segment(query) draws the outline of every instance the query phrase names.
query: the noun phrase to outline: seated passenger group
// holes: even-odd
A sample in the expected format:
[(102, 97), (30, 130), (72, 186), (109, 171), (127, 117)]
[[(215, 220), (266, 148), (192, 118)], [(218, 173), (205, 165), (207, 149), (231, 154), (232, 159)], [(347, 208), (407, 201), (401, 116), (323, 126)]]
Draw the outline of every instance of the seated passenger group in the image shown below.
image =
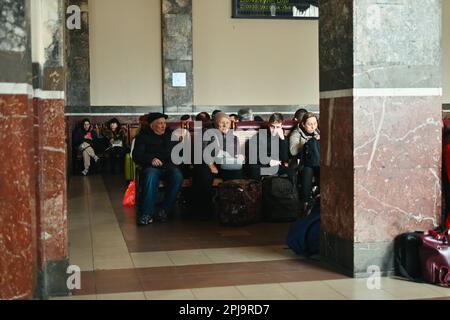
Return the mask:
[[(226, 114), (218, 110), (213, 115), (213, 125), (215, 130), (207, 132), (210, 119), (209, 114), (205, 112), (198, 114), (195, 119), (203, 122), (203, 134), (201, 144), (203, 155), (201, 163), (194, 163), (193, 168), (192, 191), (192, 203), (197, 213), (207, 216), (211, 214), (213, 207), (213, 183), (215, 177), (221, 177), (224, 181), (228, 180), (248, 178), (259, 180), (265, 175), (284, 175), (295, 181), (298, 173), (301, 189), (301, 199), (304, 205), (310, 202), (312, 194), (312, 184), (314, 180), (318, 183), (320, 173), (318, 168), (311, 168), (298, 164), (302, 150), (306, 142), (313, 138), (320, 140), (317, 115), (300, 108), (296, 113), (295, 117), (298, 123), (293, 129), (289, 137), (285, 136), (283, 129), (283, 116), (279, 113), (275, 113), (270, 116), (266, 130), (260, 130), (246, 144), (245, 150), (241, 150), (239, 140), (232, 128), (232, 119)], [(165, 222), (181, 188), (183, 177), (182, 171), (179, 166), (175, 165), (171, 156), (173, 148), (178, 144), (178, 140), (172, 138), (173, 130), (167, 127), (166, 123), (167, 115), (159, 113), (150, 113), (148, 117), (148, 126), (144, 126), (136, 137), (132, 154), (132, 158), (142, 169), (141, 181), (142, 187), (142, 193), (138, 221), (138, 225), (146, 225), (154, 221)], [(160, 208), (156, 209), (156, 199), (158, 192), (160, 180), (166, 180), (165, 198)]]

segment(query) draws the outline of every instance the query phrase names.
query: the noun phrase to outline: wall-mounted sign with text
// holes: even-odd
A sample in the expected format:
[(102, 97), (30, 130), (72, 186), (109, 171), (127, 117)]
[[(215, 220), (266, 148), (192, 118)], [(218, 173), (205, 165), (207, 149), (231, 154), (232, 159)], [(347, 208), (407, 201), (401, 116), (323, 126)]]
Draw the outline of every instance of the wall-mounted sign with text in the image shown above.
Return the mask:
[(319, 0), (232, 0), (232, 18), (245, 18), (249, 19), (253, 18), (258, 19), (319, 19)]

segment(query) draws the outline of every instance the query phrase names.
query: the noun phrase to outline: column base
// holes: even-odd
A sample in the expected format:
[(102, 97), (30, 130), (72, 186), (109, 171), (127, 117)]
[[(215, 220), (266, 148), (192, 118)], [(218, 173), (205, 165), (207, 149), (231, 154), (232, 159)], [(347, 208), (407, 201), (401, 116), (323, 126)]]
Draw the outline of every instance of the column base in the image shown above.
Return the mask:
[(68, 296), (70, 292), (67, 286), (67, 280), (70, 275), (67, 274), (67, 269), (69, 265), (69, 259), (65, 259), (63, 260), (53, 261), (49, 261), (45, 262), (43, 267), (38, 270), (37, 285), (34, 295), (36, 299), (46, 300), (50, 297), (59, 296)]
[(322, 261), (336, 271), (353, 278), (367, 278), (373, 274), (369, 272), (369, 267), (376, 266), (380, 272), (382, 276), (391, 276), (395, 274), (394, 267), (394, 259), (393, 242), (382, 242), (360, 243), (355, 243), (349, 240), (343, 239), (335, 235), (325, 232), (321, 232), (320, 239), (320, 253)]

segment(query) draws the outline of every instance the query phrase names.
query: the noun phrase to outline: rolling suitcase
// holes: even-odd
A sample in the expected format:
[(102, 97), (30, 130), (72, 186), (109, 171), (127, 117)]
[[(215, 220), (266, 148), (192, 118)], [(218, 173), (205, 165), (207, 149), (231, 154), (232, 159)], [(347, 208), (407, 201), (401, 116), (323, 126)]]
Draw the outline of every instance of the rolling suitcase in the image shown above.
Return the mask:
[(241, 226), (261, 221), (261, 212), (262, 196), (261, 183), (254, 180), (231, 180), (223, 183), (218, 187), (218, 194), (216, 200), (216, 210), (220, 223), (224, 225)]
[(131, 158), (130, 153), (127, 153), (125, 156), (125, 162), (124, 166), (125, 166), (124, 170), (125, 180), (128, 181), (134, 180), (136, 175), (136, 169), (134, 161)]

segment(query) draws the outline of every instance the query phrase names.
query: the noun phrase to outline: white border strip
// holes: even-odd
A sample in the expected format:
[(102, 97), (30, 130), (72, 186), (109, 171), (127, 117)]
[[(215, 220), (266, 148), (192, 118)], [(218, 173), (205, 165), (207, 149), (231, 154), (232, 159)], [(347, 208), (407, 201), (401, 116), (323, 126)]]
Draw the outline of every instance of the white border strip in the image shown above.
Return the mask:
[(45, 99), (60, 100), (64, 100), (65, 98), (65, 96), (64, 91), (48, 91), (39, 89), (35, 89), (37, 90), (34, 90), (34, 98)]
[(442, 88), (360, 88), (356, 89), (351, 89), (320, 92), (320, 98), (323, 99), (341, 98), (348, 97), (377, 97), (390, 96), (397, 97), (424, 96), (442, 96)]
[(0, 82), (0, 94), (22, 95), (32, 95), (33, 93), (33, 89), (32, 85), (25, 83), (8, 83)]
[(32, 85), (25, 83), (8, 83), (0, 82), (0, 94), (7, 95), (28, 95), (29, 97), (41, 99), (63, 100), (65, 99), (65, 95), (64, 91), (53, 91), (38, 89), (33, 89)]

